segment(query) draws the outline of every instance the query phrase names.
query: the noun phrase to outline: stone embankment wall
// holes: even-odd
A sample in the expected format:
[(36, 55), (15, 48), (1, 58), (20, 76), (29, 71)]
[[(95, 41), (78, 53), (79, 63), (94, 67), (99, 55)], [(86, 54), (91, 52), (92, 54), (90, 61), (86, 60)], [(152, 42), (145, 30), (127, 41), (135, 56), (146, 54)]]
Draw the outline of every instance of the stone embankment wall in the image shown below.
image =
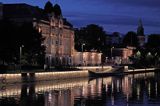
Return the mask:
[(14, 83), (29, 82), (40, 81), (55, 80), (62, 79), (77, 78), (88, 77), (88, 70), (82, 70), (80, 71), (64, 71), (60, 72), (62, 71), (56, 72), (45, 72), (29, 73), (21, 73), (15, 74), (17, 73), (13, 74), (0, 74), (0, 83)]

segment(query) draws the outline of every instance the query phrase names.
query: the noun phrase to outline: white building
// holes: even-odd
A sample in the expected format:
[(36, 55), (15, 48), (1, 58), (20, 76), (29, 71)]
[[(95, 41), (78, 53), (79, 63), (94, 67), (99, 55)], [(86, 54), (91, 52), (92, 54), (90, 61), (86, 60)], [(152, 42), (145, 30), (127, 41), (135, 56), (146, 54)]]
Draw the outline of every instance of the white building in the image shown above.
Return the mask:
[(89, 65), (87, 66), (96, 65), (101, 65), (101, 59), (102, 53), (92, 52), (79, 52), (75, 51), (74, 53), (73, 60), (73, 65), (77, 65), (75, 66), (80, 65), (86, 65), (84, 66)]

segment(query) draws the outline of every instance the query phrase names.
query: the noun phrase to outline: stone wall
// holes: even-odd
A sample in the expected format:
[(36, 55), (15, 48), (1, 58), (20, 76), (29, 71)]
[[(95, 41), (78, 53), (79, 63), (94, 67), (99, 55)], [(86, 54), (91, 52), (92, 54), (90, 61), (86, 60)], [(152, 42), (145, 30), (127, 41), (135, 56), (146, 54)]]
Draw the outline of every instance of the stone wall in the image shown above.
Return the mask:
[(80, 71), (67, 71), (63, 72), (65, 71), (61, 72), (44, 72), (34, 73), (30, 73), (14, 74), (0, 74), (0, 84), (13, 83), (29, 82), (42, 81), (55, 80), (62, 79), (66, 79), (77, 78), (88, 77), (88, 70), (84, 70)]

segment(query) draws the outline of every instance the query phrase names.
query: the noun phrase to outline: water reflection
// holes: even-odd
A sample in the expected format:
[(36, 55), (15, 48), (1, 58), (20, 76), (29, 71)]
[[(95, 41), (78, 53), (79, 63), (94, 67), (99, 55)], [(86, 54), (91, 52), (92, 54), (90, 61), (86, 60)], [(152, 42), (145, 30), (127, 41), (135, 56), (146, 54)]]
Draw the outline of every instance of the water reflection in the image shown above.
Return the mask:
[(131, 75), (126, 76), (122, 77), (110, 77), (94, 79), (90, 80), (86, 78), (82, 79), (57, 80), (53, 81), (41, 82), (26, 84), (3, 85), (1, 88), (3, 88), (0, 92), (0, 106), (113, 106), (132, 106), (134, 105), (139, 106), (143, 105), (148, 106), (159, 106), (160, 104), (160, 74), (152, 72), (153, 73), (147, 73)]

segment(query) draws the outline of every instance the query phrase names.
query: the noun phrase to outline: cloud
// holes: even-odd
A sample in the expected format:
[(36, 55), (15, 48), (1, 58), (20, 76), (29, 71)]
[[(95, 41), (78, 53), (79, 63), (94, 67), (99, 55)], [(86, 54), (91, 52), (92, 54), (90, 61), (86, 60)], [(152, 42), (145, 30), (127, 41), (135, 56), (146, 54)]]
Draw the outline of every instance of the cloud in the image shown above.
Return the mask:
[[(157, 32), (160, 27), (160, 0), (57, 0), (58, 4), (61, 6), (63, 15), (70, 21), (74, 26), (79, 27), (89, 24), (93, 23), (98, 24), (104, 26), (107, 31), (112, 30), (117, 30), (121, 32), (125, 32), (126, 30), (130, 30), (134, 29), (134, 31), (137, 27), (138, 21), (141, 17), (145, 28), (147, 28), (146, 32), (153, 32), (153, 31)], [(31, 5), (39, 5), (42, 9), (47, 1), (43, 0), (1, 0), (1, 2), (8, 3), (14, 3), (21, 2), (27, 3)], [(55, 4), (55, 1), (53, 1), (53, 4)]]
[[(153, 7), (151, 8), (156, 7), (158, 7), (159, 9), (160, 1), (160, 0), (93, 0), (91, 1), (97, 4), (97, 3), (100, 4), (98, 3), (108, 5), (108, 4), (121, 5), (137, 6), (141, 6), (142, 8), (142, 6), (147, 7)], [(89, 0), (80, 0), (86, 2), (88, 1), (89, 3)]]
[[(104, 28), (107, 32), (111, 32), (118, 31), (124, 33), (126, 33), (128, 31), (132, 31), (130, 30), (136, 31), (136, 30), (138, 26), (139, 17), (136, 17), (124, 15), (107, 15), (103, 14), (99, 15), (90, 13), (87, 14), (86, 12), (85, 14), (80, 12), (76, 14), (76, 13), (72, 12), (74, 13), (66, 14), (65, 15), (69, 20), (75, 27), (83, 27), (87, 25), (88, 24), (93, 24), (91, 23), (97, 24), (104, 27)], [(160, 21), (154, 20), (149, 19), (151, 18), (145, 18), (141, 20), (143, 20), (143, 24), (145, 29), (145, 33), (147, 34), (150, 33), (160, 33), (159, 27), (160, 29)]]
[[(73, 10), (69, 11), (69, 9), (64, 15), (70, 19), (73, 23), (76, 26), (80, 26), (85, 25), (91, 23), (102, 25), (105, 27), (106, 31), (107, 30), (115, 28), (115, 30), (119, 29), (123, 32), (128, 29), (131, 28), (133, 29), (133, 27), (127, 27), (130, 26), (134, 26), (134, 28), (137, 28), (139, 18), (140, 20), (140, 17), (143, 21), (144, 27), (148, 28), (147, 30), (151, 31), (156, 30), (156, 33), (160, 26), (160, 9), (159, 4), (160, 6), (160, 0), (91, 0), (93, 1), (87, 0), (81, 0), (79, 1), (74, 1), (82, 5), (77, 5), (75, 10), (73, 13)], [(110, 26), (115, 26), (112, 28), (106, 28), (107, 27), (112, 27)], [(88, 6), (87, 10), (85, 7), (87, 7)]]
[[(108, 14), (110, 15), (106, 14), (98, 14), (98, 16), (95, 12), (95, 14), (89, 13), (76, 13), (72, 12), (74, 13), (65, 14), (65, 16), (69, 18), (71, 20), (77, 21), (82, 23), (86, 21), (86, 22), (91, 23), (97, 23), (101, 24), (105, 23), (108, 24), (123, 25), (138, 25), (138, 22), (140, 18), (137, 16), (120, 15), (118, 14), (119, 15)], [(156, 27), (160, 26), (160, 21), (155, 20), (151, 20), (149, 16), (149, 18), (147, 17), (141, 18), (143, 21), (144, 25), (151, 26), (158, 26)]]

